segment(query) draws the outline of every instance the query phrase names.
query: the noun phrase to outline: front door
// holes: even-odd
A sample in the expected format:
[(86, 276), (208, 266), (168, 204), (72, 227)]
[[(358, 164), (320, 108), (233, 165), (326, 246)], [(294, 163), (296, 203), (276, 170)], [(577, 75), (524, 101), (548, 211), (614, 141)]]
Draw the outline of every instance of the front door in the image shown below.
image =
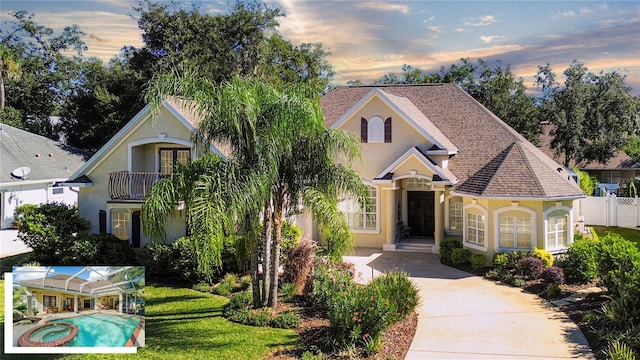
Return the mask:
[(407, 191), (408, 211), (408, 225), (411, 229), (410, 236), (421, 237), (432, 237), (435, 231), (434, 210), (434, 192), (428, 191)]

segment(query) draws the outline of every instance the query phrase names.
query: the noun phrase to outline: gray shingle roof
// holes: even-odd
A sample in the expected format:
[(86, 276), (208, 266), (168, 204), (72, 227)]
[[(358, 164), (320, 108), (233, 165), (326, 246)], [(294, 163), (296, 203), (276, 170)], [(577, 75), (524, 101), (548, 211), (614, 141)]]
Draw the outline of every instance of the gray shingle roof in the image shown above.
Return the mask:
[[(565, 170), (456, 85), (452, 84), (437, 84), (433, 85), (393, 86), (380, 87), (386, 93), (406, 98), (450, 140), (460, 152), (449, 161), (448, 169), (460, 180), (455, 187), (459, 192), (480, 196), (493, 197), (523, 197), (540, 198), (563, 197), (580, 197), (583, 193)], [(334, 90), (322, 97), (321, 103), (326, 122), (329, 127), (374, 87), (342, 87)]]
[(11, 175), (13, 170), (20, 167), (29, 167), (31, 171), (28, 180), (66, 179), (82, 165), (92, 154), (47, 138), (4, 124), (0, 124), (0, 184), (16, 183), (24, 181)]

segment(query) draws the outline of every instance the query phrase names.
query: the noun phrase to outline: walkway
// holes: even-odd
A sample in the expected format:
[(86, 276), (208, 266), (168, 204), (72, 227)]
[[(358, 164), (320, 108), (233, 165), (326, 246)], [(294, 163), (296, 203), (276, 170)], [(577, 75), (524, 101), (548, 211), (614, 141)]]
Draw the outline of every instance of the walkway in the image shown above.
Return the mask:
[(496, 284), (491, 281), (440, 264), (438, 254), (398, 253), (389, 252), (382, 254), (357, 248), (355, 256), (346, 256), (345, 260), (356, 264), (356, 277), (363, 283), (385, 271), (399, 269), (406, 271), (420, 288), (422, 303), (418, 309), (418, 324), (415, 336), (406, 359), (568, 359), (572, 358), (589, 359), (594, 358), (586, 340), (578, 327), (566, 315), (535, 295), (526, 293), (520, 289)]

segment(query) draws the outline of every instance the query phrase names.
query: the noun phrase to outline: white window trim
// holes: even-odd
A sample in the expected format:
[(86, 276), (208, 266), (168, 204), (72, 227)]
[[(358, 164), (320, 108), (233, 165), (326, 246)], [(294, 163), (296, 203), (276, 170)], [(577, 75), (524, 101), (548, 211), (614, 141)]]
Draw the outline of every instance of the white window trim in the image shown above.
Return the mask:
[[(499, 246), (500, 242), (500, 224), (499, 222), (500, 214), (507, 211), (519, 211), (527, 213), (531, 216), (531, 246), (529, 250), (534, 250), (537, 244), (538, 239), (537, 236), (537, 212), (533, 209), (527, 207), (516, 205), (518, 206), (505, 206), (494, 210), (494, 234), (495, 240), (494, 240), (496, 252), (517, 250), (513, 248), (502, 248)], [(518, 250), (525, 250), (527, 249), (516, 249)]]
[[(544, 224), (544, 246), (546, 250), (552, 253), (558, 253), (563, 252), (573, 243), (574, 237), (574, 230), (573, 223), (574, 225), (573, 214), (573, 210), (571, 207), (564, 205), (556, 205), (547, 209), (543, 212)], [(547, 240), (546, 238), (548, 229), (548, 224), (547, 219), (550, 214), (556, 211), (566, 211), (569, 216), (568, 224), (567, 225), (568, 231), (567, 244), (567, 248), (560, 248), (546, 249)]]
[(354, 229), (350, 227), (348, 228), (355, 234), (380, 234), (380, 211), (381, 195), (381, 191), (380, 187), (369, 182), (364, 182), (365, 185), (372, 187), (376, 189), (376, 213), (375, 211), (376, 219), (376, 225), (375, 229)]
[[(470, 203), (463, 206), (463, 247), (468, 247), (468, 248), (484, 252), (488, 251), (489, 236), (488, 221), (488, 210), (484, 206), (477, 204)], [(469, 209), (475, 209), (480, 211), (484, 217), (484, 246), (480, 246), (473, 243), (467, 242), (468, 234), (468, 222), (467, 215)]]
[(132, 166), (133, 148), (142, 145), (151, 144), (155, 144), (154, 148), (155, 153), (154, 158), (155, 169), (159, 169), (160, 160), (158, 150), (161, 147), (170, 147), (172, 144), (185, 146), (191, 149), (191, 161), (195, 160), (197, 156), (195, 144), (191, 141), (183, 139), (166, 136), (164, 132), (155, 137), (145, 138), (134, 141), (127, 144), (128, 148), (128, 171), (132, 173)]
[[(445, 229), (446, 233), (458, 235), (463, 234), (464, 224), (464, 198), (458, 195), (449, 195), (445, 197), (445, 208), (444, 213)], [(462, 222), (462, 227), (463, 229), (459, 230), (450, 230), (450, 200), (457, 197), (460, 198), (463, 205)]]
[[(368, 120), (367, 125), (367, 143), (384, 143), (385, 137), (385, 127), (384, 120), (379, 116), (374, 116)], [(377, 124), (381, 124), (380, 125), (379, 131), (375, 131), (379, 129), (377, 129)]]

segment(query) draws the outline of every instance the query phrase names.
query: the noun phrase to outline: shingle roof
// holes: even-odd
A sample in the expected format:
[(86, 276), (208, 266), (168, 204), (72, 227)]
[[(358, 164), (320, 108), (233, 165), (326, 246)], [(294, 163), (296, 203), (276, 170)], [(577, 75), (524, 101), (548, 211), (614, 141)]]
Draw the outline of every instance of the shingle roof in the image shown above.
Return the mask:
[(0, 124), (0, 183), (16, 183), (24, 181), (11, 175), (13, 170), (20, 167), (29, 167), (31, 170), (28, 180), (41, 180), (66, 179), (85, 163), (92, 154), (33, 133), (4, 124)]
[[(605, 163), (593, 162), (588, 162), (584, 161), (577, 164), (578, 168), (584, 170), (614, 170), (633, 169), (640, 170), (640, 163), (634, 160), (621, 150), (616, 149), (614, 156)], [(552, 149), (551, 144), (552, 139), (551, 132), (553, 128), (553, 124), (543, 124), (543, 132), (540, 137), (540, 150), (550, 157), (561, 163), (563, 162), (563, 155), (555, 156), (554, 150)], [(572, 169), (576, 165), (575, 161), (571, 161), (569, 165)]]
[[(460, 180), (455, 188), (461, 192), (488, 197), (529, 197), (538, 198), (561, 197), (581, 197), (583, 192), (561, 167), (456, 85), (452, 84), (436, 84), (434, 85), (389, 86), (379, 87), (386, 93), (406, 98), (452, 142), (460, 152), (449, 161), (448, 168)], [(342, 87), (334, 90), (322, 97), (321, 102), (327, 126), (332, 124), (374, 87)]]

